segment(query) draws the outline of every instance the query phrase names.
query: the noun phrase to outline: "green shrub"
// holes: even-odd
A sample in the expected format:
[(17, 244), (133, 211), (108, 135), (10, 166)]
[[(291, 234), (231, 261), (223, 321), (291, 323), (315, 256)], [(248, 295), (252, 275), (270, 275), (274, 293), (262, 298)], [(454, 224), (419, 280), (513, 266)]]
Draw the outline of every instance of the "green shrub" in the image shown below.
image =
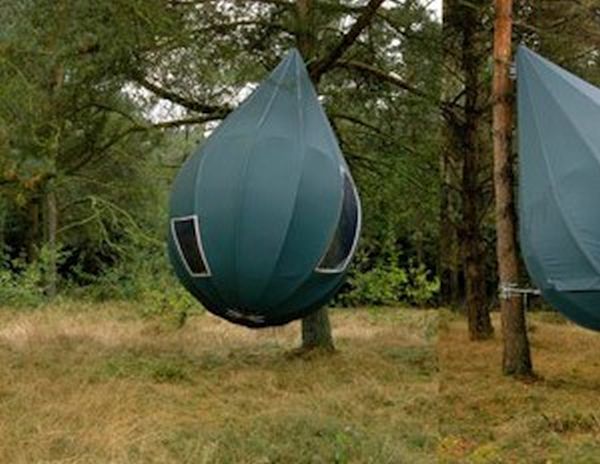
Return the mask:
[(411, 305), (422, 306), (431, 303), (435, 298), (439, 290), (440, 285), (437, 277), (432, 278), (429, 271), (422, 265), (415, 267), (411, 265), (406, 270), (395, 265), (386, 264), (362, 273), (355, 271), (350, 274), (348, 281), (350, 290), (340, 296), (341, 303), (348, 306), (367, 305), (391, 305), (399, 303), (406, 303)]
[(387, 266), (375, 268), (365, 273), (358, 273), (349, 277), (349, 282), (353, 289), (343, 296), (344, 302), (349, 305), (391, 305), (399, 301), (400, 289), (408, 283), (408, 275), (404, 270), (397, 267)]
[(4, 306), (20, 307), (37, 306), (43, 302), (44, 298), (41, 282), (41, 273), (40, 266), (36, 264), (32, 265), (27, 263), (21, 259), (16, 259), (8, 263), (0, 269), (0, 300)]
[(178, 325), (182, 325), (185, 321), (189, 312), (202, 309), (198, 302), (187, 292), (177, 280), (171, 268), (162, 243), (139, 244), (133, 243), (120, 249), (121, 256), (117, 262), (104, 268), (98, 275), (91, 275), (78, 271), (78, 280), (85, 280), (88, 284), (82, 287), (72, 286), (71, 295), (77, 298), (89, 299), (93, 301), (121, 300), (128, 301), (135, 301), (142, 316), (163, 316), (176, 319)]
[(0, 301), (2, 305), (22, 308), (39, 306), (46, 302), (46, 298), (45, 291), (47, 283), (45, 278), (53, 260), (59, 265), (65, 258), (65, 253), (60, 249), (54, 255), (45, 247), (39, 251), (39, 255), (36, 261), (29, 263), (22, 257), (16, 258), (11, 260), (5, 259), (0, 260)]
[(425, 268), (422, 264), (417, 267), (411, 267), (408, 269), (409, 279), (409, 284), (404, 287), (404, 298), (410, 303), (419, 306), (430, 304), (437, 296), (440, 290), (440, 282), (437, 276), (431, 277), (431, 272)]

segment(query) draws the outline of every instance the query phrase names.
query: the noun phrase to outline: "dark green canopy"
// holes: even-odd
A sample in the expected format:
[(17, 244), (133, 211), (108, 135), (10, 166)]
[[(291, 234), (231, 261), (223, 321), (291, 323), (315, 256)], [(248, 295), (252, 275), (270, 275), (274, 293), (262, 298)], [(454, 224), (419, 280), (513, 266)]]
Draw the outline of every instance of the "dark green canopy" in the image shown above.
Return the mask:
[(520, 236), (522, 252), (531, 277), (549, 302), (576, 323), (594, 330), (600, 330), (600, 90), (522, 46), (518, 53), (518, 90), (520, 177)]
[(331, 127), (321, 106), (300, 54), (293, 49), (269, 76), (237, 110), (230, 114), (202, 146), (182, 167), (173, 185), (170, 205), (169, 254), (177, 275), (185, 287), (212, 312), (233, 322), (252, 327), (279, 325), (304, 316), (322, 306), (339, 288), (357, 243), (360, 230), (361, 216), (358, 194)]

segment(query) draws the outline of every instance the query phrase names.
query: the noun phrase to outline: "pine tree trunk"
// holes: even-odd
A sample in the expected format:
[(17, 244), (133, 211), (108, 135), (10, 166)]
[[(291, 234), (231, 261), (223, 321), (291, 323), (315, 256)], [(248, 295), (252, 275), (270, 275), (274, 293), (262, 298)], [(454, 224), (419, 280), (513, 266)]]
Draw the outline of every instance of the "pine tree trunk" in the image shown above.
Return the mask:
[(39, 224), (40, 222), (39, 218), (40, 214), (39, 201), (37, 196), (30, 200), (28, 208), (29, 221), (26, 233), (26, 245), (27, 261), (30, 263), (37, 261), (38, 257)]
[(326, 308), (322, 308), (317, 311), (305, 317), (302, 321), (302, 351), (316, 350), (331, 351), (335, 350), (332, 335), (328, 311)]
[[(513, 88), (509, 75), (512, 41), (512, 0), (495, 0), (495, 9), (494, 61), (493, 100), (494, 177), (496, 202), (497, 246), (498, 273), (501, 286), (518, 283), (518, 263), (516, 245), (516, 219), (513, 189), (512, 139), (513, 121)], [(500, 299), (504, 347), (503, 354), (503, 371), (505, 375), (520, 376), (532, 376), (533, 372), (526, 326), (525, 312), (519, 295), (512, 295)]]
[(464, 240), (463, 244), (465, 257), (466, 291), (466, 304), (469, 332), (469, 336), (471, 340), (485, 340), (493, 337), (494, 331), (487, 306), (486, 283), (485, 275), (483, 271), (485, 268), (485, 256), (481, 249), (481, 237), (471, 237)]
[[(447, 172), (446, 186), (455, 187), (459, 192), (455, 195), (456, 211), (460, 213), (460, 223), (450, 227), (452, 216), (445, 218), (440, 232), (447, 249), (449, 265), (443, 277), (446, 282), (446, 291), (454, 302), (464, 299), (471, 340), (489, 339), (494, 333), (487, 305), (485, 257), (485, 245), (483, 231), (483, 221), (488, 207), (485, 182), (487, 167), (484, 156), (485, 151), (480, 134), (485, 115), (483, 108), (487, 99), (483, 80), (488, 52), (482, 45), (480, 38), (485, 28), (480, 17), (485, 2), (464, 2), (460, 0), (445, 0), (443, 4), (443, 28), (444, 60), (447, 71), (442, 87), (448, 95), (444, 95), (444, 102), (449, 103), (444, 112), (446, 149), (442, 161)], [(444, 199), (452, 212), (452, 192), (447, 187), (450, 201)]]
[(5, 236), (6, 220), (6, 204), (1, 196), (0, 199), (0, 262), (4, 258), (4, 254), (6, 250)]
[[(307, 351), (317, 349), (328, 351), (334, 351), (334, 346), (329, 315), (327, 308), (322, 308), (302, 319), (302, 350)], [(297, 0), (296, 4), (297, 16), (297, 45), (300, 52), (305, 60), (309, 60), (312, 56), (314, 48), (314, 34), (311, 26), (312, 6), (312, 0)]]
[(57, 213), (56, 196), (54, 190), (49, 190), (45, 195), (44, 199), (45, 207), (45, 228), (47, 255), (45, 282), (46, 282), (46, 294), (49, 299), (53, 299), (56, 295), (57, 291)]
[[(46, 287), (46, 294), (49, 299), (53, 299), (57, 293), (57, 255), (58, 251), (57, 240), (58, 215), (56, 194), (54, 188), (54, 182), (50, 180), (46, 182), (43, 201), (44, 203), (45, 240), (47, 256), (45, 281)], [(58, 162), (61, 146), (62, 136), (65, 121), (61, 112), (61, 106), (60, 96), (65, 80), (65, 68), (63, 63), (58, 63), (54, 69), (52, 84), (52, 91), (51, 95), (54, 102), (54, 115), (58, 130), (57, 130), (51, 154), (55, 170)], [(65, 10), (65, 3), (61, 1), (58, 5), (59, 10)]]
[(465, 103), (461, 139), (464, 157), (462, 167), (462, 216), (463, 222), (461, 241), (465, 273), (466, 308), (470, 339), (481, 340), (492, 338), (494, 332), (486, 302), (487, 298), (485, 279), (485, 264), (484, 243), (482, 231), (482, 223), (486, 207), (480, 172), (484, 171), (482, 148), (479, 139), (480, 124), (482, 116), (480, 109), (480, 58), (475, 47), (477, 42), (476, 29), (480, 19), (473, 8), (465, 7), (463, 19), (462, 66), (465, 82)]
[[(440, 296), (439, 301), (442, 306), (450, 306), (454, 303), (453, 274), (453, 241), (455, 237), (453, 224), (451, 218), (451, 184), (452, 180), (451, 171), (451, 160), (453, 153), (453, 143), (451, 131), (447, 123), (442, 132), (442, 138), (444, 142), (440, 158), (440, 200), (439, 223), (438, 256), (438, 273), (440, 280)], [(448, 23), (444, 22), (442, 28), (442, 39), (448, 38)], [(448, 3), (444, 1), (442, 17), (447, 19)], [(448, 99), (448, 95), (444, 94), (442, 98), (446, 102)], [(447, 90), (446, 85), (442, 85), (442, 91)], [(444, 60), (448, 60), (447, 54), (444, 52)]]
[(456, 182), (452, 174), (453, 164), (457, 164), (455, 149), (455, 141), (449, 127), (445, 127), (444, 136), (444, 147), (440, 159), (440, 180), (441, 184), (440, 191), (439, 234), (439, 262), (438, 266), (440, 281), (440, 303), (445, 306), (458, 307), (461, 301), (461, 291), (459, 283), (461, 264), (461, 253), (458, 235), (457, 225), (453, 217), (459, 209), (457, 197), (453, 192)]
[[(478, 172), (476, 168), (470, 166), (471, 162), (465, 159), (463, 174), (465, 178), (463, 189), (463, 214), (462, 251), (464, 260), (465, 278), (466, 308), (470, 340), (483, 340), (491, 338), (494, 332), (486, 302), (487, 298), (485, 272), (485, 256), (482, 244), (484, 239), (481, 234), (480, 213), (480, 193), (470, 188), (471, 182), (477, 182), (477, 179), (468, 180)], [(472, 152), (467, 152), (467, 157), (476, 155)]]
[(457, 274), (455, 253), (456, 245), (456, 228), (451, 218), (451, 213), (453, 205), (451, 193), (450, 159), (451, 155), (450, 151), (451, 141), (447, 139), (446, 146), (443, 150), (440, 161), (440, 175), (441, 179), (440, 196), (439, 229), (439, 255), (438, 272), (440, 279), (440, 303), (444, 306), (454, 306), (457, 302)]

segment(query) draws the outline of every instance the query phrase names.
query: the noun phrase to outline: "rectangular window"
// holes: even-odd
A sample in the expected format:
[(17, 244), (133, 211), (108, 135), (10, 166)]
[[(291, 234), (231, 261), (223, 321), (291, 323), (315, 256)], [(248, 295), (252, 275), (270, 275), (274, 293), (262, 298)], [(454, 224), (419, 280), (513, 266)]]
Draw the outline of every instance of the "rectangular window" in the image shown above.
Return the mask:
[(193, 277), (207, 277), (211, 275), (202, 245), (199, 222), (197, 215), (178, 218), (173, 218), (171, 222), (171, 226), (173, 238), (183, 262), (189, 273)]

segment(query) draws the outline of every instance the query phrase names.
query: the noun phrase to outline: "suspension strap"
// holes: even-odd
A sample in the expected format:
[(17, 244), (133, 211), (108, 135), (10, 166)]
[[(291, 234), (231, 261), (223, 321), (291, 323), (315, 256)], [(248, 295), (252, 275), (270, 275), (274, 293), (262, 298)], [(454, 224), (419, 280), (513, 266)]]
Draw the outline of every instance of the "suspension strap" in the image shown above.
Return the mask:
[(522, 296), (525, 298), (529, 295), (540, 296), (542, 292), (538, 289), (530, 288), (519, 288), (517, 283), (501, 283), (499, 287), (499, 297), (504, 300), (509, 299), (515, 296)]
[(517, 70), (517, 66), (516, 62), (512, 61), (509, 67), (509, 79), (516, 82), (518, 73)]

